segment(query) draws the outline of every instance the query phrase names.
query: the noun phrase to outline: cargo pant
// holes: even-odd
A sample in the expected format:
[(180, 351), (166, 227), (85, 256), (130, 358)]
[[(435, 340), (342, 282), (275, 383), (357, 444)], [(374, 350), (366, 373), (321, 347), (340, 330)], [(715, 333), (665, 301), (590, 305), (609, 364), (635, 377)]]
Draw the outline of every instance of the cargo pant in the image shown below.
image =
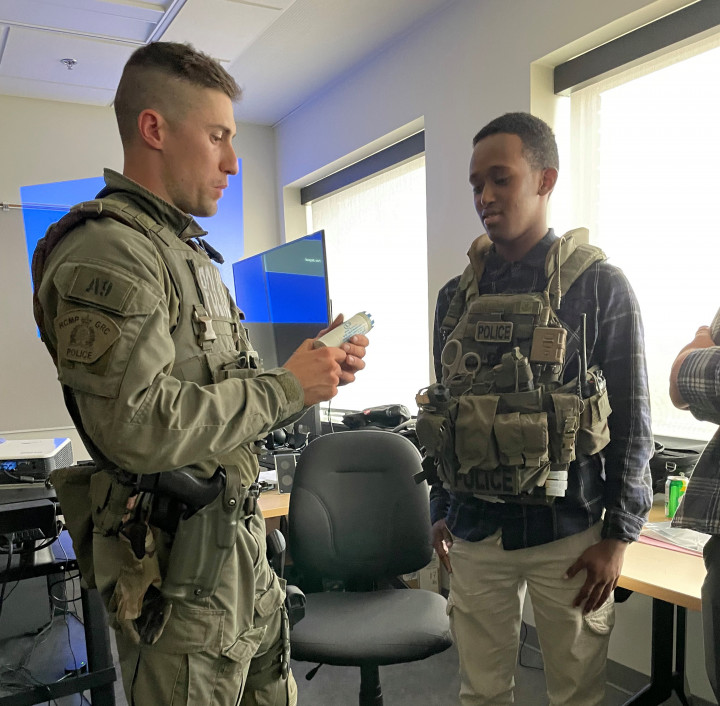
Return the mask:
[(453, 635), (459, 652), (461, 685), (459, 702), (464, 706), (497, 706), (513, 703), (514, 675), (517, 660), (523, 601), (527, 589), (532, 601), (539, 640), (543, 655), (550, 706), (599, 706), (604, 703), (607, 648), (614, 619), (614, 603), (612, 595), (600, 609), (585, 615), (571, 604), (585, 580), (586, 573), (582, 571), (571, 579), (563, 579), (564, 573), (587, 548), (600, 540), (601, 522), (588, 530), (541, 546), (509, 551), (503, 549), (499, 532), (481, 541), (473, 542), (455, 539), (450, 549), (451, 573), (448, 607)]
[[(224, 565), (220, 583), (214, 595), (190, 601), (173, 601), (170, 616), (158, 641), (153, 645), (137, 644), (121, 631), (115, 630), (124, 688), (129, 706), (297, 706), (296, 685), (291, 671), (283, 678), (280, 665), (283, 652), (284, 582), (275, 575), (266, 558), (265, 523), (259, 511), (246, 522), (239, 522), (236, 546)], [(107, 607), (117, 571), (115, 559), (119, 538), (94, 534), (94, 557), (96, 580)]]

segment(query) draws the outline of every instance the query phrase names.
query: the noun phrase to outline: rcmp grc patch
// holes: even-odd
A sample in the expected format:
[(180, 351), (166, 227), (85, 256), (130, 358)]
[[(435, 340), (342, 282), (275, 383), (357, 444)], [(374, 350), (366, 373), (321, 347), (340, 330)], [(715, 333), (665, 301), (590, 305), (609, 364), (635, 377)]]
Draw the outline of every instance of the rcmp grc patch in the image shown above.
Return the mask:
[(57, 348), (59, 357), (69, 361), (79, 362), (87, 364), (94, 362), (103, 355), (120, 336), (121, 332), (117, 324), (108, 316), (99, 312), (85, 309), (76, 309), (67, 312), (57, 317), (54, 322), (55, 331), (58, 338)]

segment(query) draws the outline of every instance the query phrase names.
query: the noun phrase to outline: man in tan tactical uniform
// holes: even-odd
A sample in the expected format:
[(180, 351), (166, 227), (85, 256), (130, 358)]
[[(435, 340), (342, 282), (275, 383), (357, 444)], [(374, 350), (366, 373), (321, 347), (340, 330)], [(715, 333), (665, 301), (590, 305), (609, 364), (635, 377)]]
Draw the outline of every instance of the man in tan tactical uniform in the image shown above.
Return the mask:
[[(33, 264), (37, 314), (44, 341), (56, 363), (67, 405), (99, 469), (85, 479), (75, 471), (64, 479), (85, 489), (62, 504), (69, 523), (80, 524), (86, 511), (92, 519), (92, 563), (85, 562), (84, 580), (100, 589), (115, 628), (127, 701), (138, 706), (264, 704), (283, 706), (297, 704), (296, 685), (289, 669), (283, 585), (267, 563), (264, 521), (249, 490), (259, 471), (253, 443), (321, 401), (329, 399), (362, 368), (367, 338), (358, 335), (340, 348), (314, 348), (306, 340), (282, 368), (261, 372), (242, 325), (239, 313), (206, 253), (215, 253), (200, 237), (205, 234), (191, 216), (213, 216), (229, 175), (237, 172), (238, 162), (231, 142), (235, 132), (232, 102), (240, 95), (236, 82), (219, 64), (184, 44), (156, 43), (138, 49), (127, 62), (114, 102), (125, 158), (123, 175), (106, 170), (106, 186), (95, 201), (76, 207), (39, 248)], [(227, 480), (218, 497), (196, 513), (161, 528), (154, 523), (155, 501), (139, 491), (138, 478), (182, 467), (191, 467), (191, 479), (210, 479), (221, 466)]]

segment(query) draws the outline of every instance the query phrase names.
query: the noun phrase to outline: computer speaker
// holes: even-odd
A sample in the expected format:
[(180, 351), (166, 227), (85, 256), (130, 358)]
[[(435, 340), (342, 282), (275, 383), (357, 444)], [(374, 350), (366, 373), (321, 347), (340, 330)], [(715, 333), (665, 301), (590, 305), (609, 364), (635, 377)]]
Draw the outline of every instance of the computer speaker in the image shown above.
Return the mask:
[(278, 480), (278, 491), (281, 493), (290, 493), (292, 489), (298, 454), (290, 453), (288, 454), (276, 454), (274, 457)]

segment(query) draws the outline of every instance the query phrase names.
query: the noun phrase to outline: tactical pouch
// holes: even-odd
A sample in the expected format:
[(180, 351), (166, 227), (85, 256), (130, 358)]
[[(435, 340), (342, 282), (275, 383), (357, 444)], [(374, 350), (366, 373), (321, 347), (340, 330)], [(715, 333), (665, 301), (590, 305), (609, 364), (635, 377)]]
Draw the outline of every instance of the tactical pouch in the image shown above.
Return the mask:
[(520, 415), (520, 420), (523, 442), (524, 464), (530, 467), (537, 467), (545, 465), (549, 461), (548, 450), (549, 441), (548, 434), (548, 421), (546, 413), (529, 413)]
[(455, 424), (455, 447), (458, 460), (460, 464), (460, 473), (468, 473), (474, 466), (484, 470), (493, 470), (497, 468), (500, 462), (498, 448), (493, 429), (499, 397), (495, 395), (473, 396), (466, 395), (458, 399), (457, 416)]
[(90, 489), (91, 479), (97, 470), (95, 464), (88, 464), (57, 469), (51, 472), (50, 480), (56, 492), (65, 521), (65, 525), (71, 537), (75, 554), (82, 577), (88, 588), (96, 588), (93, 560), (93, 526), (90, 495)]
[(129, 484), (121, 484), (109, 471), (100, 471), (92, 475), (89, 484), (89, 490), (91, 505), (92, 519), (95, 530), (106, 536), (116, 536), (122, 524), (123, 517), (128, 511), (127, 507), (128, 501), (135, 491), (134, 487)]
[(223, 566), (236, 543), (238, 524), (245, 516), (245, 500), (249, 490), (239, 485), (235, 488), (228, 488), (211, 502), (188, 518), (180, 520), (173, 542), (169, 557), (167, 573), (161, 587), (162, 594), (169, 600), (177, 599), (188, 600), (206, 597), (213, 594), (217, 587)]
[(542, 390), (537, 389), (515, 393), (502, 393), (499, 397), (493, 430), (499, 451), (502, 466), (536, 468), (544, 465), (548, 462), (548, 422), (547, 415), (543, 410)]
[(496, 415), (493, 426), (493, 430), (497, 443), (499, 454), (500, 463), (505, 466), (519, 466), (524, 464), (523, 456), (524, 444), (521, 422), (521, 416), (517, 411), (512, 413), (500, 414)]
[(445, 456), (453, 458), (455, 454), (452, 430), (454, 425), (454, 420), (457, 410), (457, 405), (453, 403), (448, 410), (441, 413), (427, 411), (421, 408), (417, 416), (416, 431), (420, 445), (424, 448), (427, 455), (437, 458)]
[(584, 407), (581, 417), (577, 438), (577, 448), (579, 452), (585, 455), (595, 454), (602, 450), (610, 441), (610, 433), (607, 420), (612, 410), (609, 401), (606, 387), (602, 385), (598, 391), (589, 398), (584, 400)]
[(568, 393), (551, 393), (554, 423), (553, 424), (553, 431), (550, 435), (550, 457), (555, 463), (567, 464), (574, 460), (576, 456), (575, 450), (577, 434), (580, 422), (581, 402), (577, 395)]

